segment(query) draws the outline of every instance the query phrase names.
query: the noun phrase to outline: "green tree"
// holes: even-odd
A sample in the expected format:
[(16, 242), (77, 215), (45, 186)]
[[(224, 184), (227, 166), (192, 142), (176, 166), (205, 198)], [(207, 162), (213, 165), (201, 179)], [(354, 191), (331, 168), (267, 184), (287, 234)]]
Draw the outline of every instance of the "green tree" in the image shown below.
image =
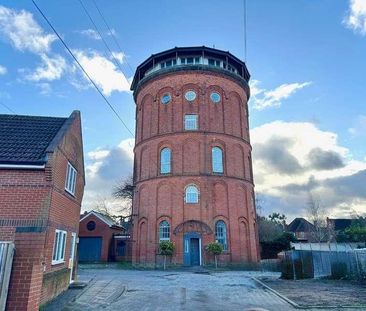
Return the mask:
[(169, 241), (161, 241), (159, 244), (159, 254), (164, 256), (164, 271), (166, 268), (166, 260), (167, 256), (172, 256), (174, 252), (175, 248), (175, 246), (173, 242)]
[(211, 243), (206, 246), (206, 250), (209, 254), (214, 255), (215, 263), (215, 267), (217, 270), (217, 256), (221, 254), (223, 251), (223, 246), (218, 242), (216, 241)]

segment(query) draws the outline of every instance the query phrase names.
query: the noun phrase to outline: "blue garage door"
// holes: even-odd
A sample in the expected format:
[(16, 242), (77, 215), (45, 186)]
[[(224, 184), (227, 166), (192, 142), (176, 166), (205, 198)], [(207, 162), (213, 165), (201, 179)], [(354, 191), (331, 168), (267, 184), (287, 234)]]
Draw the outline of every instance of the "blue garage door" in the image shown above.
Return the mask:
[(102, 238), (100, 237), (81, 237), (79, 238), (78, 251), (78, 258), (79, 262), (95, 262), (100, 261), (101, 256), (102, 242)]

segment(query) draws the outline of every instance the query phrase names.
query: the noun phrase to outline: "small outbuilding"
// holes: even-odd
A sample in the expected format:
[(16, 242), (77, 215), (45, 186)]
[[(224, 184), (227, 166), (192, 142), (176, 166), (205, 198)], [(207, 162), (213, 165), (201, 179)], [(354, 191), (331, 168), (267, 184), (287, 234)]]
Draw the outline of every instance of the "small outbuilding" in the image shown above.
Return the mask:
[(126, 260), (128, 256), (129, 235), (126, 228), (114, 219), (111, 217), (102, 213), (94, 211), (86, 212), (81, 216), (79, 230), (78, 259), (79, 262), (104, 262), (120, 260)]

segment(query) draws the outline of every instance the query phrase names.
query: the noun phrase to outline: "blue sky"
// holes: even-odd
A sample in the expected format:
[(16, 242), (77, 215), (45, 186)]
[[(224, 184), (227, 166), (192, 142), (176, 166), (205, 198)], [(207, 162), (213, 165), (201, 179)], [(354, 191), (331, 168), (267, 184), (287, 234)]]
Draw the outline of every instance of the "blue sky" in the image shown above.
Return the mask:
[[(264, 213), (283, 211), (291, 217), (305, 214), (307, 192), (311, 191), (322, 203), (328, 215), (341, 216), (364, 211), (366, 206), (366, 186), (360, 188), (360, 182), (366, 184), (366, 84), (364, 76), (366, 69), (366, 5), (364, 0), (342, 1), (325, 0), (315, 1), (302, 0), (294, 1), (247, 0), (247, 66), (252, 76), (251, 85), (250, 116), (256, 186), (257, 191), (264, 200)], [(136, 66), (153, 53), (177, 46), (204, 45), (229, 51), (244, 60), (244, 26), (243, 1), (108, 1), (95, 0), (118, 42), (118, 47), (98, 12), (92, 0), (82, 1), (118, 62), (117, 66), (95, 31), (79, 0), (53, 1), (37, 0), (38, 4), (133, 132), (134, 126), (134, 102), (128, 85)], [(0, 113), (11, 113), (4, 105), (18, 114), (68, 116), (74, 108), (82, 111), (84, 147), (87, 170), (87, 185), (83, 209), (89, 209), (102, 202), (113, 205), (110, 193), (114, 184), (131, 172), (133, 138), (85, 79), (76, 65), (30, 1), (0, 1), (0, 103)]]

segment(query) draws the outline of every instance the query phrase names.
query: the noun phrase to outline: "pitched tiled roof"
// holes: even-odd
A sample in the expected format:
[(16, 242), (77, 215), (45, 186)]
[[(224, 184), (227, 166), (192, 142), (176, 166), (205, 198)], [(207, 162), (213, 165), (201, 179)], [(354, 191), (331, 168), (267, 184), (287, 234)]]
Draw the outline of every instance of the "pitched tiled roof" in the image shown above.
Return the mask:
[(46, 149), (67, 119), (68, 118), (46, 117), (13, 115), (0, 115), (0, 164), (23, 164), (34, 165), (46, 163)]
[(307, 221), (306, 219), (302, 218), (296, 218), (288, 225), (287, 230), (287, 231), (292, 232), (309, 232), (313, 230), (314, 226), (314, 225)]

